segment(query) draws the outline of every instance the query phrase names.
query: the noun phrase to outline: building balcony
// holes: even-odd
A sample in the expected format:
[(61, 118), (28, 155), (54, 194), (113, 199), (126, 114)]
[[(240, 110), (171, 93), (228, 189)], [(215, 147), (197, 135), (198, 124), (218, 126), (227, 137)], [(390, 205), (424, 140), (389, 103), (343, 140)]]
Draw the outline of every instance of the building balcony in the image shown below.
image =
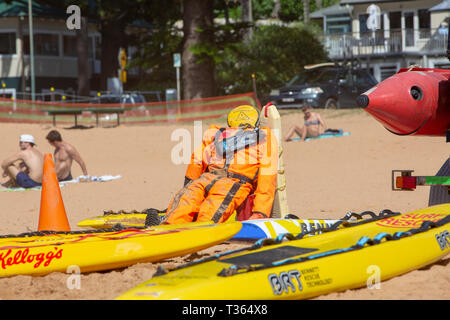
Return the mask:
[(330, 59), (341, 59), (355, 57), (361, 58), (369, 56), (374, 57), (378, 56), (383, 57), (405, 55), (415, 55), (446, 56), (448, 34), (445, 29), (392, 29), (388, 30), (377, 30), (374, 32), (365, 32), (322, 35), (319, 38), (328, 54)]

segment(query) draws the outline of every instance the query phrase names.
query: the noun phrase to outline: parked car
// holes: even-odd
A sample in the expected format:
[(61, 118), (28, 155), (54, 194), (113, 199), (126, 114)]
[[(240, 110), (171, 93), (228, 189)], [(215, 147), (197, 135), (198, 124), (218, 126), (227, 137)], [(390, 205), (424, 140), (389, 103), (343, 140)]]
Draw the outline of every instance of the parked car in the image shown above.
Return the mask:
[(357, 107), (356, 98), (361, 94), (377, 84), (376, 79), (364, 69), (352, 69), (349, 67), (337, 66), (332, 63), (326, 63), (318, 65), (306, 66), (304, 71), (296, 75), (283, 87), (272, 91), (268, 99), (280, 109), (287, 108), (299, 108), (305, 102), (314, 108), (324, 108), (328, 109), (347, 108), (352, 108)]
[(117, 94), (113, 94), (107, 93), (100, 95), (100, 97), (93, 98), (91, 102), (97, 104), (97, 103), (106, 104), (138, 104), (145, 103), (146, 101), (143, 95), (139, 93), (135, 93), (133, 92), (131, 93), (124, 93), (121, 95)]

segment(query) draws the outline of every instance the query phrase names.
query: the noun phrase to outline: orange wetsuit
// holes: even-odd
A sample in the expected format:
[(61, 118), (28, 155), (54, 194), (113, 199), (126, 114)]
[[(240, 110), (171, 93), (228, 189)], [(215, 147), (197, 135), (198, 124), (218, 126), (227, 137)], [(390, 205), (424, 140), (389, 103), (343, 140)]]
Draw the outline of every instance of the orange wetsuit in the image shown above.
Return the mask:
[[(185, 186), (174, 197), (169, 205), (164, 222), (169, 224), (211, 220), (217, 223), (226, 221), (237, 207), (238, 208), (252, 191), (255, 195), (251, 219), (270, 217), (275, 192), (278, 161), (278, 149), (276, 137), (269, 128), (253, 129), (223, 128), (213, 125), (204, 134), (202, 144), (192, 155), (185, 175)], [(252, 135), (243, 148), (242, 139), (237, 142), (238, 133), (242, 138), (243, 133)]]

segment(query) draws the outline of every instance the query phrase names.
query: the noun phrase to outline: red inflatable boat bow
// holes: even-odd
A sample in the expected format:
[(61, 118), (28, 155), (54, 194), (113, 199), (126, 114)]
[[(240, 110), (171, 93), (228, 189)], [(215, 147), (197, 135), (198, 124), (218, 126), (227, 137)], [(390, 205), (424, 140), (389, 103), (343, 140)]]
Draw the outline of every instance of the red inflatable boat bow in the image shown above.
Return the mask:
[(391, 132), (400, 135), (414, 135), (445, 136), (450, 126), (450, 70), (442, 69), (416, 68), (400, 69), (398, 73), (378, 84), (357, 98), (358, 105), (363, 108)]

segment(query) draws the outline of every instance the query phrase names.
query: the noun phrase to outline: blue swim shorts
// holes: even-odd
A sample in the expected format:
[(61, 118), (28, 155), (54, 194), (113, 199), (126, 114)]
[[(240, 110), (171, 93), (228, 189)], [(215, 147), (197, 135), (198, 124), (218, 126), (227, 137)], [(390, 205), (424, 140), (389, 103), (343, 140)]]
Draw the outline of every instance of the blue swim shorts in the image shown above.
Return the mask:
[(71, 174), (71, 173), (70, 171), (67, 177), (63, 179), (59, 179), (60, 182), (66, 181), (70, 181), (74, 179), (73, 178)]
[(26, 174), (22, 172), (19, 172), (16, 177), (16, 181), (19, 186), (25, 188), (31, 188), (39, 186), (41, 186), (41, 183), (36, 182), (33, 180)]

